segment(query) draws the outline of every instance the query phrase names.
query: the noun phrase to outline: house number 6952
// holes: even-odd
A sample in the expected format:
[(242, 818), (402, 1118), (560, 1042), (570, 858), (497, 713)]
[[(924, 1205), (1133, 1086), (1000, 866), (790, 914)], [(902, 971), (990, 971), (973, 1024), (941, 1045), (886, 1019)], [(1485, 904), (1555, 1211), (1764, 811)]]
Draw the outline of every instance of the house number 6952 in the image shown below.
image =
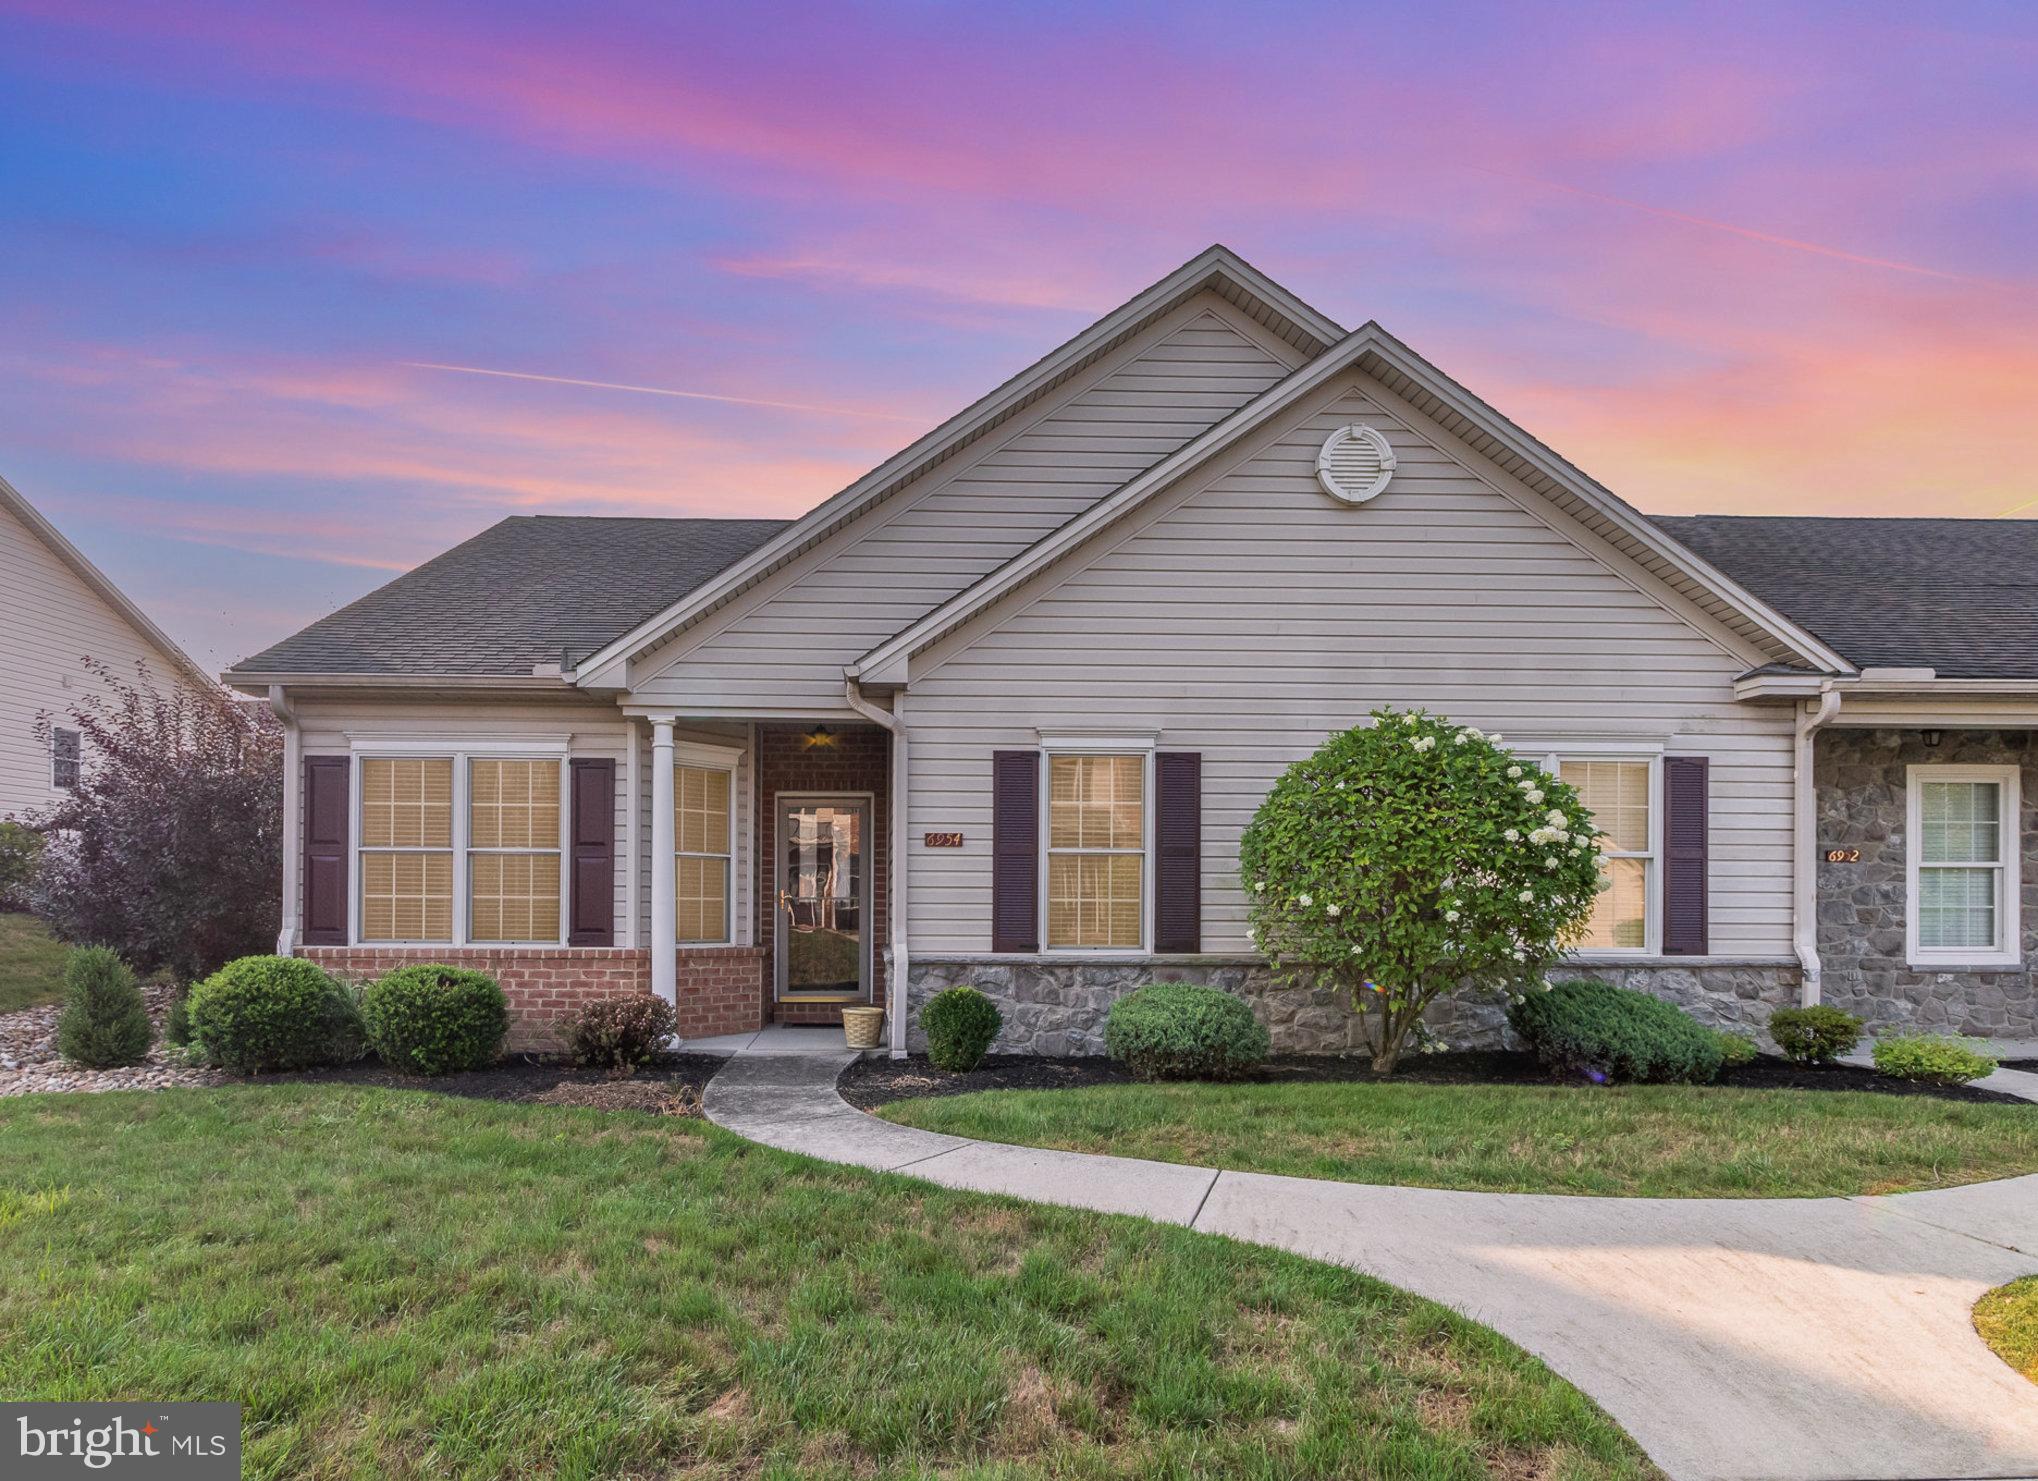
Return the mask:
[(1827, 863), (1859, 863), (1861, 855), (1858, 849), (1833, 848), (1825, 851), (1824, 858)]

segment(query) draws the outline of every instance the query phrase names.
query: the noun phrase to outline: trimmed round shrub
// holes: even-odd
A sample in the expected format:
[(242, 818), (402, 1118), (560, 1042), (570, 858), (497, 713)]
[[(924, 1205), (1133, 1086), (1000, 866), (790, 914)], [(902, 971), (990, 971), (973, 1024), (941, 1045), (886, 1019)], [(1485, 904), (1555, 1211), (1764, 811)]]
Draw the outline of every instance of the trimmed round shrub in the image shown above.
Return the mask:
[(1878, 1040), (1871, 1051), (1876, 1070), (1889, 1077), (1938, 1085), (1960, 1085), (1985, 1077), (1999, 1068), (1998, 1060), (1957, 1039), (1930, 1035), (1897, 1035)]
[(1759, 1046), (1753, 1037), (1744, 1033), (1725, 1031), (1719, 1031), (1716, 1036), (1721, 1055), (1722, 1074), (1753, 1062), (1759, 1055)]
[(1002, 1027), (1002, 1014), (989, 997), (974, 987), (956, 986), (935, 994), (921, 1010), (921, 1025), (927, 1037), (929, 1059), (937, 1067), (954, 1072), (966, 1072), (975, 1068), (981, 1061)]
[(1784, 1055), (1801, 1064), (1828, 1064), (1857, 1047), (1863, 1028), (1863, 1020), (1827, 1004), (1812, 1007), (1779, 1009), (1771, 1015), (1768, 1028)]
[(1271, 1050), (1269, 1032), (1244, 1001), (1219, 989), (1182, 983), (1152, 983), (1116, 1001), (1107, 1018), (1105, 1037), (1107, 1052), (1140, 1079), (1231, 1079), (1250, 1072), (1264, 1062)]
[(58, 1029), (58, 1049), (64, 1060), (95, 1070), (141, 1063), (154, 1037), (142, 995), (132, 971), (107, 947), (84, 947), (69, 952), (64, 973), (66, 995)]
[(1530, 993), (1509, 1009), (1509, 1023), (1549, 1071), (1563, 1078), (1583, 1078), (1596, 1083), (1704, 1083), (1717, 1078), (1723, 1058), (1718, 1035), (1672, 1004), (1644, 992), (1621, 988), (1595, 978), (1551, 984), (1546, 991)]
[(353, 992), (307, 960), (274, 956), (250, 956), (236, 959), (193, 987), (185, 1006), (192, 1040), (208, 1061), (245, 1073), (301, 1069), (348, 1062), (360, 1057), (364, 1046), (360, 1012)]
[(430, 962), (396, 969), (371, 983), (362, 994), (361, 1012), (369, 1043), (385, 1064), (393, 1068), (425, 1076), (484, 1068), (498, 1057), (509, 1023), (507, 998), (496, 980), (482, 971)]
[(678, 1029), (675, 1007), (656, 995), (643, 994), (594, 1000), (573, 1013), (563, 1025), (567, 1045), (576, 1065), (615, 1070), (635, 1069), (657, 1058)]

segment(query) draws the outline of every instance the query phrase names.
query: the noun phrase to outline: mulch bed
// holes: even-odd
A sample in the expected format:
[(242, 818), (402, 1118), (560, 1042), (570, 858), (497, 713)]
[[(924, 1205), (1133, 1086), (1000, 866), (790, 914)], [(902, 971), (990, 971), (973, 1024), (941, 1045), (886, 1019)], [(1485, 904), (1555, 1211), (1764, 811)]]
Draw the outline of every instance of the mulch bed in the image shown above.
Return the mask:
[(520, 1055), (483, 1070), (427, 1078), (399, 1073), (373, 1061), (332, 1068), (262, 1077), (237, 1083), (357, 1084), (379, 1088), (413, 1090), (498, 1101), (590, 1107), (603, 1110), (631, 1110), (657, 1115), (699, 1116), (704, 1086), (725, 1061), (717, 1056), (681, 1054), (667, 1057), (630, 1075), (615, 1075), (576, 1067), (561, 1059)]
[[(1049, 1059), (1025, 1056), (992, 1056), (971, 1072), (959, 1074), (937, 1069), (921, 1055), (902, 1060), (868, 1059), (850, 1064), (838, 1083), (839, 1093), (851, 1104), (868, 1111), (897, 1100), (995, 1090), (1065, 1089), (1133, 1082), (1117, 1063), (1103, 1058)], [(1528, 1052), (1484, 1051), (1411, 1057), (1393, 1076), (1376, 1076), (1365, 1059), (1310, 1056), (1277, 1057), (1244, 1083), (1374, 1082), (1548, 1086), (1555, 1083)], [(1919, 1095), (1976, 1103), (2031, 1104), (2014, 1096), (1967, 1086), (1945, 1087), (1891, 1079), (1866, 1068), (1844, 1065), (1803, 1067), (1777, 1057), (1765, 1056), (1730, 1073), (1721, 1088), (1767, 1090), (1841, 1090), (1893, 1095)]]

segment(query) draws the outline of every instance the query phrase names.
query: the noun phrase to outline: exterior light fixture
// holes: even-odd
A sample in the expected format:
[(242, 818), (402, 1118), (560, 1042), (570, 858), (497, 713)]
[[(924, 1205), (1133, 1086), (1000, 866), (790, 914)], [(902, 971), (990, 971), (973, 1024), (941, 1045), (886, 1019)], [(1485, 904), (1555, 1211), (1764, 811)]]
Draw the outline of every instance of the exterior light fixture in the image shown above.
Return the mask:
[(1923, 743), (1927, 748), (1936, 748), (1941, 744), (1942, 732), (1936, 729), (1926, 729), (1921, 732)]
[(803, 738), (805, 746), (812, 748), (827, 748), (837, 745), (838, 737), (824, 725), (818, 725)]

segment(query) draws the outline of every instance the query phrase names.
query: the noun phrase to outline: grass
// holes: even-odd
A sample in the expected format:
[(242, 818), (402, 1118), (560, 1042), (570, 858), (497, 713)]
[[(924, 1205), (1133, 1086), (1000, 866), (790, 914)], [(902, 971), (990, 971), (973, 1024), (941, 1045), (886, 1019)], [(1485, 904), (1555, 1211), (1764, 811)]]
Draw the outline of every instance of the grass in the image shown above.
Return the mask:
[(0, 1014), (59, 1001), (63, 996), (62, 972), (67, 949), (50, 935), (43, 923), (31, 914), (0, 911)]
[(2038, 1108), (1861, 1093), (1656, 1086), (1618, 1088), (1348, 1083), (1295, 1084), (1163, 1084), (988, 1092), (897, 1101), (880, 1112), (895, 1122), (987, 1140), (1347, 1181), (1460, 1189), (1667, 1197), (1746, 1197), (1862, 1194), (1954, 1185), (2038, 1170)]
[(2030, 1276), (1998, 1288), (1985, 1295), (1975, 1307), (1974, 1320), (1977, 1331), (1993, 1350), (2026, 1378), (2038, 1383), (2038, 1276)]
[(1606, 1477), (1655, 1475), (1628, 1439), (1578, 1392), (1491, 1331), (1360, 1275), (1170, 1227), (972, 1196), (790, 1158), (693, 1122), (343, 1086), (262, 1087), (0, 1100), (0, 1392), (13, 1399), (224, 1398), (243, 1403), (248, 1476), (973, 1477)]

